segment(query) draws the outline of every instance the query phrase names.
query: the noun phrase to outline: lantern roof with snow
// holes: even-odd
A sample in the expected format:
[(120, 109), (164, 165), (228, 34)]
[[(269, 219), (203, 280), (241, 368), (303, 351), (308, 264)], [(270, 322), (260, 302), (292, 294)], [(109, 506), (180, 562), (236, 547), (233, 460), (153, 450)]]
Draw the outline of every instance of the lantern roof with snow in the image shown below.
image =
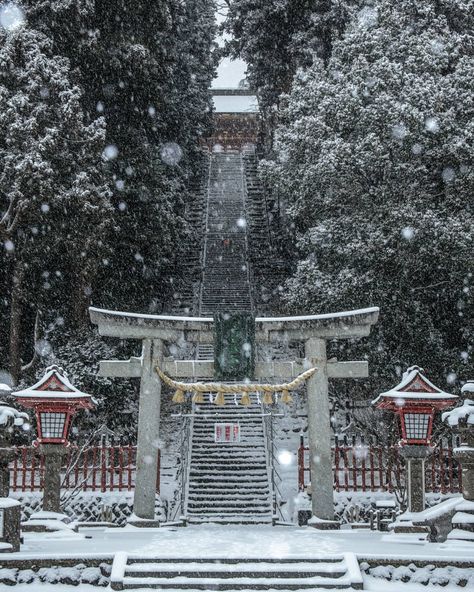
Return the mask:
[(30, 387), (13, 393), (17, 400), (26, 406), (32, 406), (43, 401), (69, 403), (84, 408), (92, 408), (97, 403), (91, 395), (83, 392), (72, 385), (63, 369), (54, 364), (46, 369), (45, 373), (39, 381)]
[(57, 366), (51, 366), (46, 369), (45, 374), (37, 383), (30, 387), (13, 393), (17, 401), (25, 407), (34, 409), (36, 417), (38, 437), (37, 444), (56, 444), (69, 445), (68, 438), (73, 416), (81, 409), (91, 409), (96, 403), (92, 396), (81, 391), (72, 385), (64, 371)]
[(407, 369), (400, 383), (392, 389), (379, 395), (372, 403), (378, 408), (392, 411), (399, 416), (402, 436), (399, 445), (420, 445), (429, 446), (433, 428), (433, 421), (436, 410), (440, 410), (452, 406), (458, 397), (443, 391), (437, 387), (423, 375), (423, 370), (416, 365)]
[(417, 366), (412, 366), (403, 374), (403, 378), (399, 384), (388, 391), (382, 393), (371, 403), (382, 409), (388, 409), (396, 411), (407, 403), (414, 405), (430, 406), (437, 409), (442, 409), (452, 405), (459, 396), (445, 392), (436, 386), (423, 374), (424, 370)]

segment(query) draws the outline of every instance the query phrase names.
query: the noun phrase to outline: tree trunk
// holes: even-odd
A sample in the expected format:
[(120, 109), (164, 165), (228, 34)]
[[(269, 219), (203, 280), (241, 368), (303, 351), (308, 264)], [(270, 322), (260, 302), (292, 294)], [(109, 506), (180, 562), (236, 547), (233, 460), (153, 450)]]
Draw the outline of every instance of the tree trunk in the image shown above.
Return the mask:
[(85, 328), (88, 324), (88, 307), (90, 303), (90, 299), (87, 290), (88, 285), (85, 276), (80, 270), (75, 276), (74, 289), (72, 296), (72, 309), (74, 323), (77, 328)]
[(24, 275), (24, 267), (17, 261), (15, 261), (13, 271), (11, 298), (10, 315), (10, 346), (9, 350), (10, 368), (11, 377), (13, 386), (17, 385), (21, 374), (21, 328), (22, 306), (22, 290)]

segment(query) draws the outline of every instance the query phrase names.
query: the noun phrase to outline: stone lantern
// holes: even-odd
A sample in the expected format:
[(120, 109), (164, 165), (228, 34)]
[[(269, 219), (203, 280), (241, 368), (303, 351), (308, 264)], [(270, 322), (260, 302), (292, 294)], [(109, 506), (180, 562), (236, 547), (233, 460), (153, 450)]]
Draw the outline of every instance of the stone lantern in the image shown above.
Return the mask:
[[(19, 502), (13, 499), (9, 498), (10, 480), (10, 473), (9, 464), (14, 458), (16, 453), (14, 448), (11, 445), (11, 437), (15, 429), (19, 427), (25, 429), (29, 429), (29, 419), (26, 413), (20, 412), (4, 402), (0, 402), (0, 552), (9, 551), (18, 552), (20, 548), (20, 532), (21, 506)], [(9, 391), (1, 384), (1, 389), (4, 393)]]
[(474, 381), (469, 381), (463, 386), (462, 391), (464, 399), (461, 406), (443, 414), (442, 418), (460, 437), (460, 446), (454, 450), (454, 456), (461, 466), (462, 474), (462, 492), (464, 500), (456, 508), (456, 513), (452, 520), (453, 530), (449, 535), (448, 539), (466, 540), (474, 543)]
[(436, 411), (444, 409), (453, 405), (458, 397), (443, 391), (430, 382), (417, 365), (407, 369), (400, 383), (392, 389), (379, 395), (373, 402), (377, 409), (393, 411), (399, 418), (402, 436), (399, 442), (400, 452), (407, 462), (408, 512), (422, 512), (425, 507), (425, 461), (431, 452), (431, 439), (434, 415)]
[(90, 409), (94, 407), (95, 401), (91, 395), (82, 392), (71, 384), (65, 372), (57, 366), (49, 366), (44, 375), (37, 383), (30, 387), (14, 393), (16, 400), (25, 407), (34, 409), (36, 418), (38, 439), (33, 444), (39, 448), (45, 459), (45, 468), (43, 502), (43, 511), (60, 513), (61, 466), (69, 444), (69, 435), (73, 417), (80, 409)]

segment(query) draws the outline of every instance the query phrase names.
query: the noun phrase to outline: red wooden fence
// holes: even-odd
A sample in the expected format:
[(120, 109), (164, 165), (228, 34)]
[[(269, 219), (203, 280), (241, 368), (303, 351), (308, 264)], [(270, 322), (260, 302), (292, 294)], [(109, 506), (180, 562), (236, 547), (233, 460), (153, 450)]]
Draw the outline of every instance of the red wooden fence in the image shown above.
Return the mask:
[[(66, 489), (79, 489), (85, 491), (129, 491), (134, 489), (135, 485), (136, 463), (136, 446), (131, 445), (117, 446), (93, 446), (80, 449), (74, 445), (69, 448), (62, 470), (62, 487)], [(12, 491), (39, 491), (43, 489), (44, 471), (44, 458), (37, 449), (30, 446), (19, 446), (17, 450), (17, 454), (10, 466), (10, 484)], [(160, 488), (160, 454), (158, 454), (157, 493)]]
[[(388, 448), (378, 445), (342, 445), (338, 443), (332, 447), (333, 457), (334, 489), (338, 491), (392, 491), (405, 483), (405, 464), (396, 446)], [(456, 493), (462, 491), (462, 474), (459, 465), (453, 456), (453, 446), (442, 444), (437, 446), (426, 462), (425, 471), (426, 491), (440, 493)], [(298, 481), (299, 489), (303, 490), (310, 481), (309, 452), (308, 448), (301, 444), (298, 450)]]

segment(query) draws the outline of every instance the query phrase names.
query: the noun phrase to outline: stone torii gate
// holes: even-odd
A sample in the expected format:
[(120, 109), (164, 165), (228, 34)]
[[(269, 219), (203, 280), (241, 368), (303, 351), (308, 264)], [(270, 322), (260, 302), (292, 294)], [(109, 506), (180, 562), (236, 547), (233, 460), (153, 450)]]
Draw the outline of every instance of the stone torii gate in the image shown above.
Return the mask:
[[(255, 321), (255, 343), (305, 342), (305, 356), (304, 360), (256, 362), (255, 378), (292, 379), (312, 365), (318, 369), (307, 383), (308, 427), (311, 472), (312, 476), (312, 512), (322, 525), (334, 520), (333, 482), (331, 448), (330, 406), (328, 392), (328, 379), (368, 377), (368, 365), (366, 361), (327, 361), (326, 340), (360, 338), (369, 335), (371, 326), (378, 321), (379, 308), (371, 308), (332, 314), (270, 318), (258, 316)], [(91, 321), (98, 325), (99, 335), (142, 341), (142, 356), (125, 361), (113, 360), (100, 362), (100, 376), (140, 378), (140, 391), (137, 448), (137, 467), (134, 500), (134, 514), (140, 519), (152, 522), (155, 518), (155, 493), (160, 415), (161, 382), (154, 368), (158, 365), (172, 378), (204, 379), (214, 377), (214, 360), (177, 360), (163, 357), (163, 343), (176, 343), (184, 341), (196, 344), (213, 343), (213, 319), (209, 317), (180, 317), (119, 312), (90, 308)]]

